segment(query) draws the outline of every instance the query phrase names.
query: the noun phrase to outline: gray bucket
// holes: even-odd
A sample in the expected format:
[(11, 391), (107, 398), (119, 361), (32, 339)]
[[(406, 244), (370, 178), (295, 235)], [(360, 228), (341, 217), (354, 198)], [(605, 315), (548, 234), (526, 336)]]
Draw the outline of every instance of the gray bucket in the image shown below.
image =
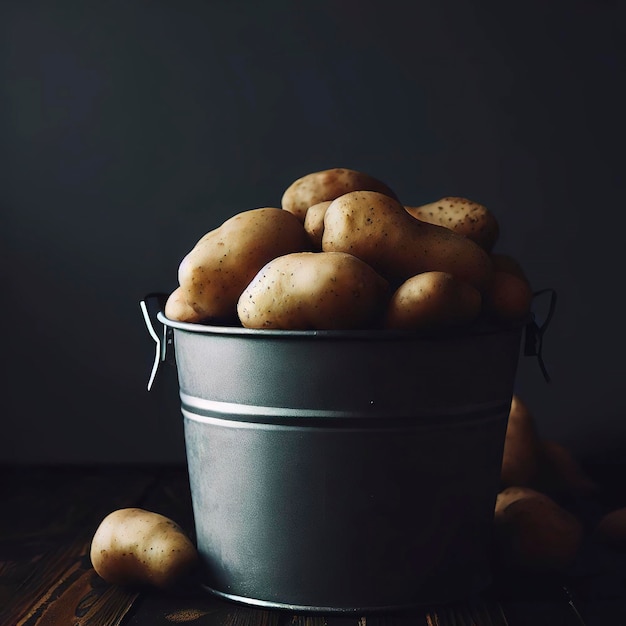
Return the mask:
[(271, 331), (172, 322), (159, 312), (157, 316), (175, 349), (197, 544), (202, 564), (202, 586), (220, 597), (255, 606), (317, 612), (363, 612), (406, 608), (464, 598), (483, 591), (491, 582), (490, 553), (493, 510), (499, 483), (505, 432), (519, 357), (523, 326), (430, 338), (403, 331)]

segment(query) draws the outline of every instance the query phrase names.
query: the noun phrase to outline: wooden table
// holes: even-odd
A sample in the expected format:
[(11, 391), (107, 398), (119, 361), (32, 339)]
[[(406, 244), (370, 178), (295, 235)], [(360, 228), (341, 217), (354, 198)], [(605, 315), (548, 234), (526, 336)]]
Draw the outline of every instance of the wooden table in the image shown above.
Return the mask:
[(193, 521), (186, 467), (40, 467), (0, 466), (0, 626), (86, 625), (169, 626), (183, 625), (202, 626), (526, 626), (577, 626), (626, 626), (626, 555), (588, 545), (582, 547), (580, 560), (569, 573), (540, 580), (533, 576), (515, 580), (498, 574), (493, 587), (478, 597), (451, 606), (428, 606), (407, 613), (360, 615), (319, 615), (255, 609), (216, 599), (189, 585), (169, 592), (124, 588), (107, 584), (93, 571), (89, 557), (90, 541), (100, 521), (112, 510), (128, 506), (138, 506), (160, 512), (176, 520), (193, 536)]

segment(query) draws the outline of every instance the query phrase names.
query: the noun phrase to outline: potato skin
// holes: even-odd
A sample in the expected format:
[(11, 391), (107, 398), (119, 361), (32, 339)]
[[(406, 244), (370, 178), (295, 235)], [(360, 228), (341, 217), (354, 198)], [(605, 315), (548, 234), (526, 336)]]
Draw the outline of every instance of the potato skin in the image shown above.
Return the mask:
[(501, 470), (501, 483), (504, 487), (513, 486), (530, 486), (537, 480), (541, 463), (541, 454), (540, 441), (533, 416), (528, 406), (518, 395), (513, 394), (506, 431)]
[(294, 214), (303, 222), (308, 208), (320, 202), (332, 200), (348, 192), (359, 190), (366, 190), (377, 191), (397, 199), (395, 192), (385, 183), (363, 172), (345, 168), (333, 168), (310, 173), (292, 182), (283, 193), (281, 200), (281, 205), (283, 209)]
[(469, 284), (446, 272), (432, 271), (419, 274), (408, 279), (393, 294), (387, 307), (385, 319), (385, 327), (391, 329), (424, 330), (436, 330), (462, 326), (476, 319), (481, 310), (481, 293)]
[(542, 498), (547, 497), (545, 494), (533, 488), (524, 486), (511, 486), (505, 488), (497, 494), (495, 508), (495, 516), (498, 517), (509, 505), (518, 500), (527, 497), (535, 497)]
[(584, 530), (583, 525), (577, 517), (559, 505), (547, 495), (528, 488), (514, 488), (512, 493), (505, 491), (498, 495), (494, 515), (495, 536), (498, 560), (507, 568), (529, 572), (559, 571), (566, 568), (574, 561), (583, 539)]
[(499, 236), (499, 225), (495, 215), (484, 206), (467, 198), (450, 196), (442, 198), (435, 202), (419, 206), (406, 206), (406, 210), (414, 217), (426, 222), (446, 227), (474, 241), (487, 251), (491, 251)]
[(92, 540), (90, 551), (91, 562), (97, 574), (107, 582), (120, 585), (150, 585), (164, 589), (171, 586), (193, 567), (198, 558), (197, 550), (189, 538), (174, 521), (160, 514), (138, 508), (126, 508), (114, 511), (105, 517), (96, 531)]
[(622, 507), (611, 511), (605, 514), (600, 520), (594, 529), (592, 535), (593, 540), (608, 547), (621, 551), (626, 550), (626, 507)]
[(417, 274), (429, 271), (440, 271), (449, 273), (469, 283), (482, 293), (492, 283), (493, 265), (487, 252), (471, 240), (447, 228), (421, 221), (411, 216), (399, 202), (381, 193), (368, 191), (356, 191), (345, 194), (334, 200), (326, 210), (322, 246), (323, 251), (341, 251), (350, 253), (362, 259), (393, 284), (398, 284)]
[(293, 330), (324, 329), (347, 329), (366, 328), (377, 324), (387, 297), (388, 283), (363, 261), (347, 253), (333, 252), (304, 252), (285, 255), (273, 260), (263, 267), (241, 295), (238, 304), (238, 315), (243, 326), (248, 328)]
[(507, 271), (495, 271), (490, 285), (484, 297), (484, 309), (487, 314), (498, 321), (514, 323), (523, 320), (530, 314), (532, 303), (533, 293), (528, 281)]
[(494, 269), (494, 278), (484, 299), (484, 309), (487, 315), (497, 321), (509, 322), (514, 323), (521, 321), (529, 315), (531, 309), (533, 294), (531, 285), (522, 266), (515, 257), (501, 253), (491, 253), (491, 258)]
[(179, 284), (186, 302), (203, 320), (236, 320), (237, 301), (243, 290), (263, 265), (273, 258), (292, 252), (310, 249), (310, 244), (302, 223), (294, 215), (278, 208), (266, 207), (241, 212), (228, 219), (219, 227), (203, 236), (181, 262), (178, 273)]
[(168, 297), (164, 309), (165, 316), (169, 319), (183, 322), (194, 323), (199, 323), (203, 321), (203, 316), (195, 311), (192, 307), (188, 305), (182, 288), (179, 285)]
[(307, 209), (304, 221), (304, 227), (311, 241), (314, 251), (321, 251), (322, 247), (322, 239), (324, 227), (324, 218), (326, 210), (332, 201), (324, 201), (311, 206)]
[(508, 254), (502, 253), (495, 253), (491, 252), (491, 257), (495, 272), (496, 271), (506, 272), (514, 275), (530, 284), (526, 274), (520, 262), (514, 257)]
[(582, 465), (570, 450), (558, 442), (550, 440), (540, 440), (541, 470), (538, 483), (544, 491), (551, 493), (558, 493), (580, 497), (589, 497), (597, 493), (599, 488), (593, 479), (587, 474)]

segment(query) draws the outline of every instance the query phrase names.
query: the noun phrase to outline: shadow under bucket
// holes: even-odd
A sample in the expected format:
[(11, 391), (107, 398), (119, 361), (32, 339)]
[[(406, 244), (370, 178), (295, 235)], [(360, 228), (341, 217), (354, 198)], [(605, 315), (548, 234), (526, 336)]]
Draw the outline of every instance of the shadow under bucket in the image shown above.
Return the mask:
[(491, 582), (490, 557), (493, 511), (499, 484), (505, 433), (524, 327), (479, 330), (445, 337), (425, 337), (409, 332), (379, 331), (271, 331), (172, 322), (159, 312), (158, 317), (175, 348), (197, 543), (201, 557), (203, 586), (218, 596), (253, 606), (317, 612), (362, 612), (405, 608), (465, 598), (484, 590)]

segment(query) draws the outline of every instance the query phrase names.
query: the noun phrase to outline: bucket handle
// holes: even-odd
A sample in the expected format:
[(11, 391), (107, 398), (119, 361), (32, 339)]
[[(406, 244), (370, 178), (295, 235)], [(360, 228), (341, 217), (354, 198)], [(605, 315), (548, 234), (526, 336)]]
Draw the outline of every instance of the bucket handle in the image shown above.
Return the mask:
[(549, 383), (551, 380), (544, 362), (542, 354), (543, 346), (543, 337), (553, 317), (556, 305), (557, 297), (556, 291), (552, 288), (546, 288), (533, 293), (533, 299), (546, 294), (550, 296), (547, 314), (541, 324), (537, 324), (535, 312), (531, 312), (531, 320), (527, 325), (525, 331), (525, 337), (524, 356), (537, 356), (539, 366), (546, 382)]
[(146, 295), (140, 302), (140, 306), (147, 329), (150, 335), (155, 342), (155, 357), (146, 390), (150, 391), (152, 387), (158, 371), (160, 364), (166, 360), (168, 344), (172, 343), (172, 329), (161, 323), (163, 336), (159, 336), (155, 328), (155, 323), (159, 323), (156, 317), (156, 312), (164, 310), (165, 305), (168, 295), (164, 293), (154, 292)]

